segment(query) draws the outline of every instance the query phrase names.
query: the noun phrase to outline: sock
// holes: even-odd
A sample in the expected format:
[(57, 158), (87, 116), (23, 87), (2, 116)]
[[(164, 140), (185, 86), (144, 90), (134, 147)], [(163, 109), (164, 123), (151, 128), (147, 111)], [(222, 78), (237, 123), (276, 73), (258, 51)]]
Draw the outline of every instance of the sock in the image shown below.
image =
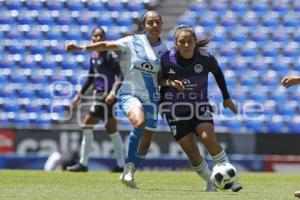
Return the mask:
[(201, 164), (198, 166), (192, 166), (192, 169), (202, 178), (207, 182), (211, 182), (210, 181), (211, 172), (210, 169), (209, 169), (207, 164), (206, 161), (203, 160)]
[(86, 128), (82, 130), (83, 133), (81, 147), (80, 156), (80, 160), (79, 162), (85, 166), (89, 165), (88, 164), (89, 155), (92, 148), (93, 140), (93, 130), (91, 129)]
[(128, 142), (128, 157), (127, 162), (132, 162), (137, 170), (138, 167), (145, 158), (145, 155), (139, 155), (137, 151), (138, 151), (138, 147), (141, 139), (144, 133), (144, 128), (133, 128), (130, 133), (129, 135)]
[(215, 164), (224, 163), (229, 162), (226, 152), (222, 149), (222, 151), (218, 154), (214, 156), (212, 156), (212, 158)]
[(114, 133), (109, 135), (112, 141), (115, 155), (116, 157), (117, 166), (122, 167), (124, 167), (125, 163), (124, 146), (122, 138), (119, 132), (118, 131)]

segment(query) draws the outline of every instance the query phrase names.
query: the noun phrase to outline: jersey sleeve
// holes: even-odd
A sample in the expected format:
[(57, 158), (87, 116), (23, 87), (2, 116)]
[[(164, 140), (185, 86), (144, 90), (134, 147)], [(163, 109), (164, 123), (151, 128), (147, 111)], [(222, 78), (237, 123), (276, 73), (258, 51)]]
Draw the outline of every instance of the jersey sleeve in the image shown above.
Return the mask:
[(132, 40), (133, 36), (126, 36), (126, 37), (116, 40), (116, 43), (119, 49), (121, 49), (123, 51), (128, 51), (129, 47), (129, 44)]
[(211, 55), (210, 54), (210, 59), (211, 63), (210, 68), (211, 66), (211, 71), (213, 74), (218, 85), (218, 86), (220, 89), (224, 100), (229, 99), (230, 97), (227, 87), (223, 72), (222, 71), (215, 57)]

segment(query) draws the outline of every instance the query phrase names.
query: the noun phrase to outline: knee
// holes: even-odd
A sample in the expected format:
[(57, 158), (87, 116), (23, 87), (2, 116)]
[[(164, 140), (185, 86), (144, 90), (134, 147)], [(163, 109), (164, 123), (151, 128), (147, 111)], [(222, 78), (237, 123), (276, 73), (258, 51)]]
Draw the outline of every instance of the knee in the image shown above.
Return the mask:
[(145, 128), (145, 121), (143, 120), (139, 120), (139, 119), (135, 121), (133, 125), (134, 125), (135, 128)]

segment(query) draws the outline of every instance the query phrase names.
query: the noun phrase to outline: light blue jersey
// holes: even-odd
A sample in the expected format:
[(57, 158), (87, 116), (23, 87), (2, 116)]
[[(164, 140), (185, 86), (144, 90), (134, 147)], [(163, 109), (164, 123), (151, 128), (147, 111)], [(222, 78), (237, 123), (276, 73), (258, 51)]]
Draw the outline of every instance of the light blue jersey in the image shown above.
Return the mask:
[(127, 69), (122, 86), (119, 90), (118, 95), (125, 96), (123, 95), (128, 95), (136, 97), (140, 100), (145, 103), (153, 103), (157, 101), (158, 95), (158, 84), (157, 75), (161, 68), (160, 59), (163, 54), (168, 50), (165, 44), (161, 41), (157, 44), (155, 46), (151, 46), (146, 36), (147, 35), (135, 35), (131, 36), (128, 36), (118, 40), (117, 42), (118, 46), (121, 50), (126, 51), (128, 58)]

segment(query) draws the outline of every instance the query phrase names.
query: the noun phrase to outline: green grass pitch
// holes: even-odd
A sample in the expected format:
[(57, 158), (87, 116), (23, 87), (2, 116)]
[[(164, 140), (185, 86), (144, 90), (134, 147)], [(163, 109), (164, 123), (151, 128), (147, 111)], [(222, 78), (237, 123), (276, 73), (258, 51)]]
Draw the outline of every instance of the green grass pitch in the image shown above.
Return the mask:
[(239, 178), (244, 187), (242, 191), (235, 193), (228, 191), (221, 191), (210, 193), (203, 192), (204, 182), (195, 173), (186, 171), (166, 172), (144, 172), (138, 171), (135, 176), (140, 189), (134, 190), (130, 189), (121, 184), (118, 173), (100, 172), (79, 173), (59, 172), (27, 171), (0, 170), (0, 199), (6, 200), (13, 199), (32, 200), (36, 199), (47, 200), (81, 200), (79, 199), (88, 200), (120, 200), (124, 199), (129, 200), (142, 200), (146, 199), (153, 200), (166, 199), (175, 200), (202, 199), (205, 200), (217, 199), (240, 200), (282, 200), (295, 199), (294, 194), (295, 190), (300, 190), (300, 174), (263, 173), (240, 173)]

